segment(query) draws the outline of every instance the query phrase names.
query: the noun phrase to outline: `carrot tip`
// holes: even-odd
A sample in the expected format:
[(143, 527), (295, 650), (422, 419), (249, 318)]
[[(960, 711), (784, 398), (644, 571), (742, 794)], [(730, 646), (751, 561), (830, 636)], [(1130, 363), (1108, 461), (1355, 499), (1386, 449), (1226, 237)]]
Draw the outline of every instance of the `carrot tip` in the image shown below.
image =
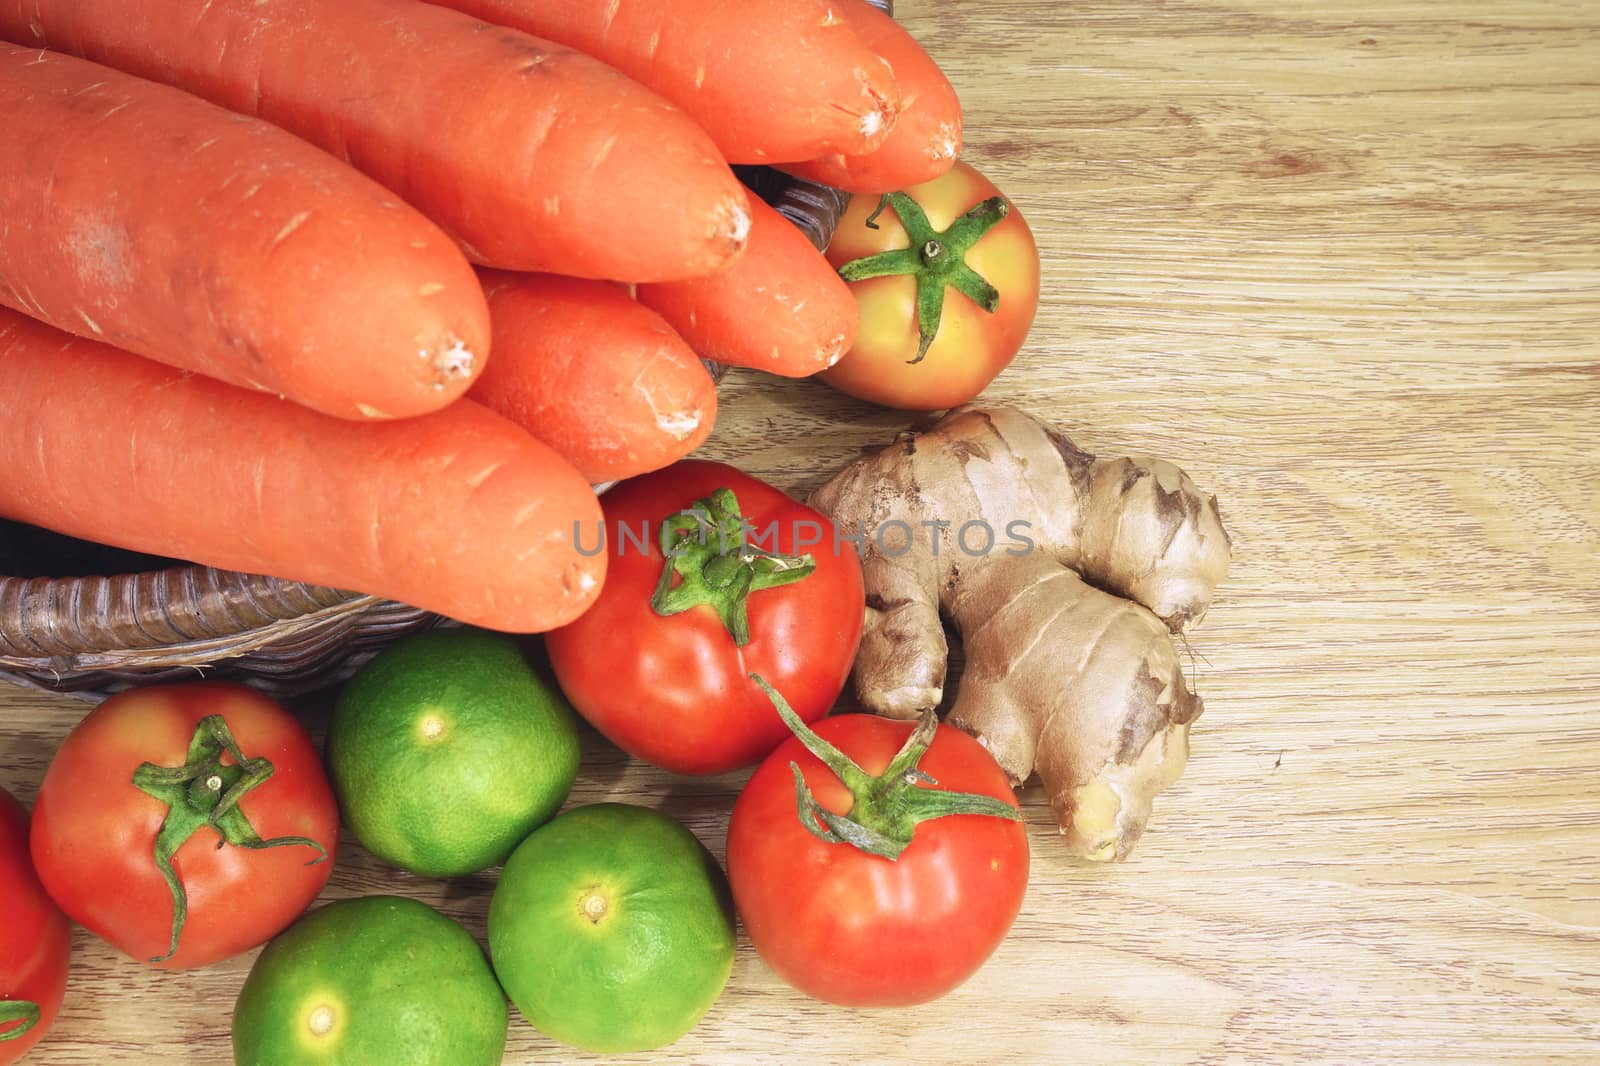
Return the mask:
[(713, 234), (726, 242), (732, 255), (742, 252), (747, 244), (752, 224), (752, 218), (749, 210), (741, 198), (731, 198), (724, 200), (715, 215)]
[(687, 439), (697, 430), (702, 421), (702, 412), (696, 411), (673, 413), (657, 413), (655, 419), (658, 428), (680, 441)]
[(435, 390), (443, 391), (451, 381), (457, 378), (471, 378), (476, 365), (476, 358), (461, 339), (451, 338), (452, 343), (441, 351), (430, 352), (426, 349), (419, 349), (418, 357), (429, 361), (433, 377), (432, 385)]
[(838, 364), (848, 352), (848, 337), (843, 332), (834, 338), (830, 345), (824, 369), (830, 368)]

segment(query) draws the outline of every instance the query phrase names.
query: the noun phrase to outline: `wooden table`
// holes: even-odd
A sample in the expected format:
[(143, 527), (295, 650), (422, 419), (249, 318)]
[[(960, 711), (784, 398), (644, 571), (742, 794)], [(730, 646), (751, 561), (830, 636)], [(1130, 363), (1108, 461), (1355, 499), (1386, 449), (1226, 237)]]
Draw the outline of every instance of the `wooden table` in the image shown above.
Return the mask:
[[(939, 1004), (886, 1014), (833, 1009), (786, 989), (743, 944), (727, 993), (697, 1030), (653, 1062), (762, 1062), (1597, 1061), (1600, 1051), (1600, 6), (1578, 0), (1374, 0), (1368, 3), (904, 0), (900, 16), (947, 66), (968, 107), (969, 158), (997, 178), (1033, 221), (1045, 261), (1046, 299), (1027, 352), (988, 395), (1054, 418), (1090, 450), (1166, 455), (1219, 493), (1238, 548), (1232, 579), (1192, 644), (1206, 706), (1188, 775), (1160, 801), (1153, 828), (1127, 865), (1086, 869), (1066, 862), (1036, 788), (1026, 791), (1034, 848), (1033, 883), (1014, 933), (978, 977)], [(229, 1061), (228, 1012), (251, 957), (197, 974), (152, 973), (78, 933), (71, 996), (40, 1065)], [(800, 491), (905, 421), (815, 386), (735, 375), (710, 452)], [(630, 763), (592, 738), (575, 802), (615, 798), (658, 805), (687, 822), (718, 853), (737, 778), (678, 780)], [(0, 782), (30, 803), (49, 755), (83, 705), (20, 691), (0, 691)], [(439, 905), (481, 935), (491, 881), (438, 883), (390, 873), (347, 845), (328, 896), (401, 891)], [(508, 1063), (579, 1061), (515, 1019)]]

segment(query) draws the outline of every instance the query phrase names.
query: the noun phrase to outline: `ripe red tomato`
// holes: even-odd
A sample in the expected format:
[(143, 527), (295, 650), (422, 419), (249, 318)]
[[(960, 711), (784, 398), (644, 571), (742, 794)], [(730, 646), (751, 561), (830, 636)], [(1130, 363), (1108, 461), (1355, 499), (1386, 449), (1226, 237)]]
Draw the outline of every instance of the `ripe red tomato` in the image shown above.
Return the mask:
[[(893, 195), (882, 212), (878, 197), (853, 197), (826, 252), (829, 262), (850, 280), (862, 317), (857, 342), (840, 363), (820, 375), (823, 380), (849, 394), (888, 406), (914, 410), (941, 410), (974, 399), (1016, 357), (1030, 329), (1039, 299), (1039, 258), (1033, 235), (1022, 215), (991, 182), (968, 164), (958, 163), (943, 176)], [(919, 356), (925, 336), (932, 338)]]
[[(721, 463), (685, 461), (618, 485), (602, 497), (609, 557), (606, 581), (597, 602), (576, 621), (545, 636), (556, 677), (576, 709), (615, 744), (638, 758), (678, 774), (715, 774), (755, 763), (788, 735), (765, 696), (746, 676), (753, 671), (771, 680), (807, 721), (819, 718), (833, 705), (848, 675), (864, 625), (864, 594), (859, 559), (851, 542), (837, 542), (828, 518), (753, 477)], [(702, 547), (702, 553), (684, 552), (670, 571), (661, 544), (662, 525), (671, 517), (720, 491), (731, 490), (734, 513), (718, 515), (730, 528), (708, 533), (704, 547), (694, 543), (697, 526), (692, 518), (681, 525), (686, 547)], [(747, 616), (748, 641), (741, 645), (735, 633), (741, 601)], [(754, 544), (745, 544), (738, 532), (740, 517), (754, 532)], [(793, 563), (809, 553), (815, 568), (803, 574)], [(598, 540), (598, 530), (580, 533), (585, 551)], [(736, 594), (743, 580), (753, 580), (756, 589), (742, 599)], [(729, 595), (724, 607), (698, 601), (717, 598), (719, 588)], [(777, 561), (750, 550), (753, 546), (779, 555)], [(659, 590), (664, 573), (671, 573), (669, 590)], [(655, 600), (678, 613), (657, 613)]]
[[(760, 765), (734, 805), (727, 843), (727, 868), (737, 908), (756, 951), (789, 983), (812, 997), (847, 1006), (899, 1006), (924, 1002), (945, 994), (974, 973), (1002, 941), (1020, 908), (1028, 877), (1029, 851), (1023, 823), (989, 814), (952, 814), (919, 822), (898, 857), (890, 860), (846, 842), (827, 842), (806, 827), (798, 807), (794, 763), (823, 811), (852, 815), (863, 802), (798, 738), (790, 738)], [(949, 791), (993, 798), (1015, 811), (1016, 801), (1004, 772), (980, 744), (955, 728), (939, 724), (917, 768), (938, 783), (905, 784), (912, 791)], [(914, 723), (849, 713), (819, 722), (814, 731), (869, 775), (882, 776), (915, 729)]]
[(70, 948), (70, 925), (45, 892), (35, 874), (28, 850), (28, 814), (5, 790), (0, 790), (0, 915), (5, 916), (0, 923), (0, 1066), (16, 1062), (46, 1035), (60, 1007), (67, 979)]
[(132, 689), (104, 701), (67, 736), (47, 770), (34, 812), (31, 840), (33, 861), (46, 890), (70, 917), (133, 958), (176, 969), (209, 965), (260, 945), (289, 925), (313, 901), (329, 878), (337, 842), (338, 810), (316, 750), (301, 725), (275, 701), (239, 684), (203, 682)]

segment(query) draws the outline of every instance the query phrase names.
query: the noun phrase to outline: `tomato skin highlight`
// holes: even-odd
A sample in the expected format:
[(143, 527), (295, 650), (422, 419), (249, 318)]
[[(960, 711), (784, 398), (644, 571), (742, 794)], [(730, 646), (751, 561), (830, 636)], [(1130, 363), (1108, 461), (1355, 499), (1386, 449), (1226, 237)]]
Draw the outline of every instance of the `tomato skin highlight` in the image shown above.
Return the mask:
[[(725, 464), (685, 459), (672, 467), (621, 483), (601, 497), (606, 526), (607, 577), (597, 602), (575, 622), (544, 635), (558, 682), (576, 710), (611, 741), (635, 757), (677, 774), (712, 775), (755, 764), (790, 734), (763, 693), (747, 676), (754, 671), (781, 690), (802, 718), (812, 722), (826, 713), (845, 686), (864, 624), (864, 593), (859, 559), (852, 543), (837, 542), (830, 520), (779, 490)], [(741, 649), (712, 607), (702, 606), (669, 616), (656, 615), (650, 602), (666, 562), (658, 540), (662, 521), (723, 487), (731, 489), (761, 548), (789, 554), (812, 553), (816, 570), (796, 583), (754, 592), (748, 598), (750, 641)], [(596, 541), (596, 530), (581, 532), (586, 551)], [(641, 526), (647, 529), (644, 551), (637, 546)]]
[[(25, 999), (39, 1007), (39, 1017), (24, 1034), (0, 1041), (0, 1066), (16, 1062), (46, 1036), (61, 1006), (68, 975), (70, 951), (70, 924), (48, 896), (35, 873), (28, 849), (29, 823), (26, 811), (11, 795), (0, 788), (0, 915), (5, 916), (0, 928), (0, 1002)], [(0, 1026), (0, 1038), (19, 1029), (21, 1022)]]
[[(1024, 823), (981, 815), (953, 815), (920, 823), (907, 850), (893, 861), (815, 837), (799, 820), (791, 761), (799, 766), (819, 805), (838, 814), (848, 813), (852, 796), (832, 772), (793, 737), (761, 763), (736, 802), (729, 826), (726, 861), (736, 906), (757, 953), (787, 982), (813, 998), (850, 1007), (905, 1006), (929, 1001), (947, 993), (971, 976), (1001, 943), (1019, 911), (1027, 883), (1029, 852)], [(1016, 799), (1002, 769), (973, 738), (942, 724), (919, 766), (944, 789), (995, 796), (1016, 807)], [(848, 713), (821, 721), (812, 728), (871, 774), (881, 773), (913, 730), (915, 723)]]
[[(965, 262), (1001, 293), (997, 311), (987, 312), (955, 288), (947, 288), (939, 332), (921, 361), (916, 361), (919, 346), (915, 277), (908, 275), (876, 277), (850, 283), (862, 316), (857, 341), (839, 364), (819, 374), (820, 379), (853, 396), (889, 407), (925, 411), (943, 410), (973, 400), (1010, 364), (1024, 343), (1036, 313), (1040, 287), (1039, 253), (1031, 229), (1014, 203), (1007, 201), (1010, 211), (967, 252)], [(910, 246), (909, 235), (894, 211), (886, 208), (874, 219), (875, 230), (865, 224), (880, 202), (875, 196), (853, 196), (827, 250), (827, 259), (836, 269), (856, 260)], [(971, 165), (959, 162), (943, 176), (904, 191), (922, 207), (934, 228), (944, 230), (968, 209), (1002, 192)]]
[(246, 686), (222, 682), (197, 682), (132, 689), (107, 699), (82, 720), (58, 749), (43, 780), (33, 819), (30, 848), (42, 884), (67, 915), (132, 958), (147, 963), (168, 953), (174, 905), (172, 895), (156, 864), (153, 850), (168, 808), (132, 783), (135, 771), (145, 762), (171, 767), (184, 765), (198, 723), (210, 715), (221, 715), (245, 756), (270, 760), (273, 776), (243, 796), (238, 806), (261, 839), (308, 837), (326, 849), (326, 860), (311, 865), (320, 852), (304, 845), (251, 849), (218, 845), (221, 836), (206, 827), (194, 833), (175, 853), (172, 866), (186, 889), (188, 911), (176, 954), (154, 965), (168, 970), (209, 966), (262, 944), (292, 923), (318, 895), (331, 874), (337, 845), (338, 809), (315, 747), (299, 722), (277, 703)]

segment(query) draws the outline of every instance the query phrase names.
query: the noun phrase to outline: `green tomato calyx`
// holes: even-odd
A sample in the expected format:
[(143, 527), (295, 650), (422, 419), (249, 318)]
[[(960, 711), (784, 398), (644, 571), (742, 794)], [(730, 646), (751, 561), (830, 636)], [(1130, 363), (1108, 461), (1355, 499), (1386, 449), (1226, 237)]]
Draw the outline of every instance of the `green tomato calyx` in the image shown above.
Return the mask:
[(919, 787), (938, 782), (917, 766), (935, 737), (939, 722), (932, 708), (924, 712), (913, 731), (881, 775), (873, 776), (808, 727), (776, 689), (755, 673), (749, 677), (762, 688), (790, 730), (812, 754), (824, 763), (850, 792), (854, 801), (847, 815), (838, 815), (818, 805), (797, 763), (789, 763), (796, 783), (797, 807), (801, 823), (811, 834), (829, 843), (845, 843), (867, 853), (894, 861), (911, 845), (918, 823), (955, 814), (979, 814), (1020, 822), (1022, 816), (1015, 806), (992, 796)]
[(0, 1043), (18, 1039), (37, 1025), (43, 1015), (40, 1005), (31, 1001), (20, 1000), (0, 1000)]
[(671, 616), (698, 606), (712, 606), (739, 648), (748, 644), (751, 638), (748, 615), (748, 599), (752, 593), (800, 581), (815, 571), (815, 558), (809, 553), (797, 556), (764, 550), (750, 541), (750, 528), (731, 489), (721, 488), (662, 522), (659, 544), (666, 561), (650, 604), (658, 616)]
[(946, 287), (953, 287), (990, 314), (999, 308), (1000, 292), (965, 262), (966, 253), (996, 224), (1010, 213), (1009, 203), (1001, 196), (991, 197), (972, 207), (943, 231), (936, 231), (919, 204), (905, 192), (885, 193), (865, 224), (870, 228), (877, 229), (876, 219), (886, 207), (894, 209), (910, 239), (909, 246), (854, 260), (839, 267), (839, 275), (849, 283), (882, 276), (911, 275), (916, 278), (916, 304), (919, 338), (918, 353), (908, 364), (921, 363), (940, 330)]
[[(262, 840), (239, 807), (240, 799), (269, 780), (275, 770), (266, 758), (246, 759), (221, 715), (209, 715), (197, 724), (183, 765), (170, 768), (146, 762), (136, 769), (131, 780), (135, 787), (167, 805), (168, 810), (154, 842), (154, 859), (173, 897), (173, 916), (168, 953), (148, 960), (161, 963), (176, 954), (187, 914), (187, 893), (172, 864), (174, 854), (200, 829), (208, 827), (218, 834), (218, 848), (228, 845), (256, 850), (290, 845), (307, 846), (319, 853), (305, 865), (319, 864), (329, 857), (324, 846), (306, 837), (284, 837)], [(224, 764), (223, 755), (234, 761)]]

